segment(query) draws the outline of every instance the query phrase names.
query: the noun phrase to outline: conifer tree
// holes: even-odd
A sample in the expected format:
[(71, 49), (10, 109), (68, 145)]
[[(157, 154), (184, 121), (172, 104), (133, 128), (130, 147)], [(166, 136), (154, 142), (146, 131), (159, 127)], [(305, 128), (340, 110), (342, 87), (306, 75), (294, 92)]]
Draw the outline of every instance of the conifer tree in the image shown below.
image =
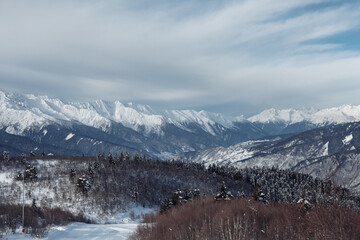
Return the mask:
[(215, 200), (229, 200), (234, 197), (230, 194), (232, 193), (227, 191), (227, 188), (224, 181), (221, 186), (220, 191), (215, 197)]

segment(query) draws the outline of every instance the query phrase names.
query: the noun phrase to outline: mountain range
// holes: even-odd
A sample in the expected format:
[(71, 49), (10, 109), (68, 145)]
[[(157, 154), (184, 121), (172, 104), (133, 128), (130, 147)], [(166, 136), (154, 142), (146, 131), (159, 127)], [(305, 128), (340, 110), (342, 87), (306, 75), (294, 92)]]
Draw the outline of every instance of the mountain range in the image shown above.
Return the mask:
[(57, 154), (95, 155), (99, 152), (116, 152), (127, 151), (131, 153), (137, 152), (154, 157), (169, 159), (185, 152), (192, 152), (216, 146), (229, 147), (245, 141), (263, 139), (268, 137), (287, 134), (289, 135), (320, 127), (342, 123), (360, 121), (360, 106), (345, 105), (340, 107), (319, 110), (312, 108), (299, 110), (293, 109), (281, 110), (269, 109), (249, 118), (241, 116), (235, 117), (228, 117), (220, 114), (203, 111), (185, 110), (171, 110), (155, 111), (150, 106), (128, 103), (124, 104), (118, 101), (105, 101), (99, 100), (91, 102), (66, 102), (59, 99), (43, 96), (27, 95), (0, 91), (0, 150), (8, 151), (12, 154), (28, 153), (32, 151), (38, 154), (42, 152)]
[(219, 114), (208, 113), (204, 111), (182, 110), (176, 110), (156, 112), (148, 106), (128, 104), (123, 104), (118, 101), (111, 102), (107, 101), (98, 101), (83, 103), (71, 103), (43, 96), (25, 95), (13, 93), (0, 92), (0, 150), (7, 150), (13, 154), (26, 153), (30, 151), (40, 153), (44, 151), (56, 154), (84, 154), (95, 155), (99, 152), (116, 152), (127, 151), (132, 153), (139, 152), (147, 155), (165, 158), (170, 158), (179, 152), (199, 150), (210, 146), (229, 145), (245, 140), (258, 138), (263, 136), (262, 131), (249, 122), (242, 118), (226, 118)]

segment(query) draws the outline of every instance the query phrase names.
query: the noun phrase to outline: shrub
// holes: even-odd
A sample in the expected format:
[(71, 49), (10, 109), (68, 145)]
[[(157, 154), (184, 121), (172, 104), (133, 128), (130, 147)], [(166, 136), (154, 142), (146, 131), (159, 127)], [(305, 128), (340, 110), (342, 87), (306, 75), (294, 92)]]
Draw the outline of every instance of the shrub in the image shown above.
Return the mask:
[(215, 201), (210, 198), (202, 198), (202, 199), (180, 206), (171, 209), (165, 213), (156, 216), (152, 216), (153, 223), (147, 223), (139, 226), (136, 233), (132, 237), (132, 239), (162, 240), (182, 239), (205, 239), (209, 240), (222, 239), (226, 240), (237, 239), (356, 239), (360, 234), (360, 228), (357, 226), (360, 221), (360, 215), (354, 211), (344, 208), (327, 208), (316, 206), (305, 212), (300, 209), (297, 205), (292, 205), (281, 203), (273, 203), (267, 204), (249, 199), (237, 199), (229, 201)]

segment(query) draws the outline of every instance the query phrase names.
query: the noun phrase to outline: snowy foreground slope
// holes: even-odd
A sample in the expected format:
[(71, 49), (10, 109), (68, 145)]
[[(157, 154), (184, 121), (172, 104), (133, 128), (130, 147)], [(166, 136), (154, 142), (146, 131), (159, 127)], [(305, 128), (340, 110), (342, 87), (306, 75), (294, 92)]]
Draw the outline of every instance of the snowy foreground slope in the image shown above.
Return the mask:
[[(138, 223), (111, 224), (94, 224), (76, 223), (72, 223), (66, 226), (53, 227), (49, 232), (47, 237), (40, 239), (49, 240), (71, 240), (75, 239), (80, 240), (125, 240), (137, 229)], [(34, 238), (29, 235), (18, 232), (19, 233), (4, 236), (3, 239), (10, 240), (33, 240)]]
[[(339, 188), (326, 181), (316, 180), (307, 175), (282, 170), (270, 169), (241, 169), (216, 167), (204, 168), (203, 165), (177, 161), (155, 161), (137, 155), (133, 157), (127, 156), (122, 159), (107, 157), (62, 157), (38, 159), (36, 157), (27, 159), (19, 157), (6, 160), (1, 158), (0, 173), (1, 178), (0, 205), (6, 219), (11, 221), (2, 222), (0, 231), (11, 237), (11, 232), (22, 227), (21, 214), (21, 204), (24, 197), (26, 202), (25, 213), (25, 224), (26, 232), (54, 239), (95, 239), (108, 234), (117, 238), (122, 238), (136, 227), (129, 224), (127, 216), (134, 216), (140, 211), (133, 206), (146, 206), (150, 208), (157, 208), (161, 203), (165, 203), (161, 209), (165, 209), (173, 204), (163, 199), (169, 198), (173, 199), (175, 193), (184, 196), (195, 196), (195, 192), (211, 196), (217, 195), (225, 184), (228, 191), (239, 197), (252, 196), (257, 187), (263, 190), (271, 201), (282, 201), (295, 204), (304, 193), (313, 202), (320, 204), (327, 204), (338, 198), (335, 193), (341, 193), (338, 203), (342, 206), (357, 208), (357, 198), (346, 189)], [(70, 220), (75, 219), (61, 213), (58, 208), (89, 218), (101, 225), (88, 225), (76, 223), (65, 227), (58, 227), (69, 222), (60, 219)], [(26, 174), (24, 183), (19, 174), (25, 169), (37, 169), (37, 174)], [(119, 214), (119, 212), (130, 212), (130, 214)], [(34, 173), (32, 170), (24, 173)], [(48, 211), (49, 208), (57, 211)], [(353, 139), (357, 139), (355, 133)], [(46, 235), (49, 229), (50, 233)]]
[[(21, 204), (23, 200), (23, 186), (24, 188), (25, 205), (30, 206), (35, 203), (40, 209), (51, 208), (59, 208), (77, 214), (82, 214), (96, 224), (75, 223), (65, 226), (53, 226), (46, 229), (50, 230), (44, 239), (125, 239), (134, 231), (144, 215), (155, 210), (154, 208), (140, 206), (134, 202), (128, 192), (133, 190), (127, 185), (124, 192), (116, 191), (117, 202), (107, 208), (104, 204), (110, 204), (104, 193), (99, 193), (104, 197), (98, 197), (94, 196), (99, 192), (98, 187), (102, 186), (100, 168), (109, 169), (100, 165), (97, 169), (93, 169), (95, 173), (90, 192), (86, 196), (77, 190), (76, 181), (72, 182), (69, 178), (70, 168), (75, 169), (77, 178), (88, 174), (89, 163), (92, 159), (81, 160), (80, 158), (71, 160), (45, 160), (37, 159), (24, 162), (19, 161), (15, 163), (10, 162), (2, 163), (0, 170), (0, 182), (1, 186), (0, 199), (1, 204)], [(37, 181), (26, 181), (24, 185), (16, 179), (17, 173), (23, 171), (28, 164), (36, 167), (37, 171)], [(34, 239), (28, 234), (21, 233), (18, 225), (17, 233), (13, 235), (10, 229), (5, 233), (0, 232), (0, 238), (5, 239)], [(109, 187), (112, 179), (107, 172), (105, 179)], [(121, 180), (119, 184), (126, 185), (125, 180)], [(29, 220), (28, 212), (24, 217)], [(113, 187), (109, 194), (114, 194)], [(113, 195), (109, 198), (114, 199)], [(120, 175), (124, 177), (125, 173)]]
[[(136, 229), (139, 224), (139, 221), (129, 221), (127, 217), (125, 222), (114, 224), (94, 224), (76, 223), (72, 223), (66, 226), (55, 226), (51, 228), (47, 236), (40, 239), (47, 240), (71, 240), (75, 239), (80, 240), (124, 240), (128, 238)], [(34, 238), (27, 234), (21, 233), (20, 229), (14, 234), (10, 234), (3, 236), (3, 239), (10, 240), (33, 240)]]

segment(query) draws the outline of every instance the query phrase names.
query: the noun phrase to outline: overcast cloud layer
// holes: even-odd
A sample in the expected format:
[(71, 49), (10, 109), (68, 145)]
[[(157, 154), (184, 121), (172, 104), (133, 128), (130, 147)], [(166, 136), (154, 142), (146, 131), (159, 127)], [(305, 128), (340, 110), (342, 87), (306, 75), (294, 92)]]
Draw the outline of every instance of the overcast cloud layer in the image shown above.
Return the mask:
[(48, 95), (71, 101), (81, 101), (98, 99), (132, 101), (170, 109), (189, 108), (202, 109), (234, 115), (254, 113), (269, 107), (281, 108), (314, 106), (325, 107), (360, 103), (360, 4), (354, 1), (296, 0), (289, 1), (269, 0), (225, 1), (167, 1), (163, 0), (145, 1), (127, 0), (121, 1), (41, 0), (0, 0), (0, 88), (4, 90)]

